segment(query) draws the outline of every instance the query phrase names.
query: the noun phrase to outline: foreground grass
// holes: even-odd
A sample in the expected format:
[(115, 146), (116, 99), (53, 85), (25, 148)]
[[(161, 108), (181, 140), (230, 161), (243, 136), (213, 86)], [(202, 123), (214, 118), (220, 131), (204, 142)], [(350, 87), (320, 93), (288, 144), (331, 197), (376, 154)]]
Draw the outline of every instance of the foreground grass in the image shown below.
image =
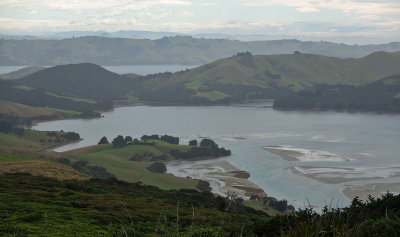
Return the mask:
[(224, 209), (227, 205), (226, 200), (209, 193), (201, 193), (194, 190), (163, 191), (155, 187), (138, 184), (126, 183), (115, 179), (82, 181), (61, 181), (49, 178), (31, 176), (26, 174), (0, 175), (0, 232), (14, 236), (38, 235), (59, 236), (105, 236), (146, 236), (179, 234), (183, 235), (191, 233), (197, 236), (219, 234), (224, 236), (229, 235), (238, 235), (242, 232), (247, 235), (252, 235), (253, 226), (258, 222), (266, 218), (262, 214), (250, 209), (243, 208), (235, 213), (225, 213)]
[(226, 198), (216, 197), (209, 192), (202, 193), (192, 190), (178, 190), (164, 191), (152, 186), (143, 185), (138, 183), (128, 183), (114, 179), (101, 180), (95, 179), (84, 181), (69, 180), (61, 181), (56, 179), (20, 174), (0, 175), (0, 233), (7, 236), (105, 236), (170, 236), (174, 235), (187, 236), (400, 236), (400, 195), (387, 194), (379, 199), (371, 199), (365, 203), (355, 199), (349, 207), (338, 209), (327, 208), (321, 213), (317, 213), (310, 209), (301, 210), (289, 215), (272, 217), (235, 203)]

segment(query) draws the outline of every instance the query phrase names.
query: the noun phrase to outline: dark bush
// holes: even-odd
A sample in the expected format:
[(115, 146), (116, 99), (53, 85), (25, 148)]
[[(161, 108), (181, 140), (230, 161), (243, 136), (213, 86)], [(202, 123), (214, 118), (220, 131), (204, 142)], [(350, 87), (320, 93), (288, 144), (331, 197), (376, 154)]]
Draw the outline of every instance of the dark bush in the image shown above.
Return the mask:
[(164, 163), (162, 162), (155, 162), (153, 163), (149, 166), (147, 168), (150, 172), (159, 173), (164, 173), (168, 170), (167, 169)]
[(109, 143), (108, 139), (104, 136), (103, 136), (98, 143), (99, 144), (109, 144)]

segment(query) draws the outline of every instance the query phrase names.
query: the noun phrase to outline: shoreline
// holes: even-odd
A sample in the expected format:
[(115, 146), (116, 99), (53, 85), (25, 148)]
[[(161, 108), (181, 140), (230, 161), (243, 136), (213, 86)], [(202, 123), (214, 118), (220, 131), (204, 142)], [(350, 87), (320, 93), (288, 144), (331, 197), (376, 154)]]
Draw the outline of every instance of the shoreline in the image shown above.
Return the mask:
[(264, 190), (254, 183), (249, 180), (250, 175), (248, 172), (241, 170), (225, 160), (219, 159), (214, 160), (181, 161), (172, 161), (166, 162), (167, 168), (167, 172), (175, 176), (180, 177), (204, 180), (210, 183), (210, 187), (212, 188), (212, 192), (221, 195), (226, 196), (227, 193), (234, 192), (244, 199), (249, 199), (252, 195), (256, 195), (260, 197), (265, 197), (267, 195)]

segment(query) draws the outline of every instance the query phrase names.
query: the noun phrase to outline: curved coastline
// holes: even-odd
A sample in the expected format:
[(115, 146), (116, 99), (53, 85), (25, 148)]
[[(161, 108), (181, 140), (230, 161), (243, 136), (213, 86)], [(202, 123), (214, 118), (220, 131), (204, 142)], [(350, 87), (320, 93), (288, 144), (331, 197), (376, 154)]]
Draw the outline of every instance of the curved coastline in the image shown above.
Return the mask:
[(256, 195), (260, 197), (264, 197), (267, 196), (263, 189), (256, 184), (247, 179), (251, 176), (248, 172), (241, 170), (224, 159), (215, 159), (213, 160), (181, 161), (171, 161), (166, 163), (167, 167), (167, 172), (179, 177), (199, 179), (209, 182), (213, 192), (225, 196), (229, 192), (234, 192), (244, 199), (249, 199), (252, 195)]

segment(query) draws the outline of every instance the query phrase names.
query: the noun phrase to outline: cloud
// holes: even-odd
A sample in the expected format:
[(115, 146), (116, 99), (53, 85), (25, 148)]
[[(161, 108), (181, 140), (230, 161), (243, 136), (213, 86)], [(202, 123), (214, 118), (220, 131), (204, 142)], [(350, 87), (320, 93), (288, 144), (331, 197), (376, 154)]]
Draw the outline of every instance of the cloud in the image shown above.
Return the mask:
[(139, 9), (147, 8), (155, 6), (186, 6), (191, 5), (191, 2), (184, 0), (42, 0), (38, 1), (32, 0), (0, 0), (0, 9), (5, 10), (26, 10), (31, 9), (57, 11), (65, 11), (88, 10), (109, 9), (118, 7), (132, 9), (136, 8)]
[(309, 12), (320, 12), (320, 10), (314, 7), (309, 7), (310, 6), (306, 7), (302, 7), (296, 8), (297, 11), (306, 13)]
[(263, 6), (282, 6), (291, 7), (301, 12), (310, 12), (310, 10), (314, 11), (323, 9), (338, 10), (348, 14), (351, 13), (355, 13), (365, 15), (395, 14), (400, 14), (400, 2), (384, 1), (375, 2), (365, 1), (343, 0), (280, 0), (271, 0), (267, 1), (261, 0), (252, 0), (254, 1), (242, 3), (243, 5), (256, 7)]

